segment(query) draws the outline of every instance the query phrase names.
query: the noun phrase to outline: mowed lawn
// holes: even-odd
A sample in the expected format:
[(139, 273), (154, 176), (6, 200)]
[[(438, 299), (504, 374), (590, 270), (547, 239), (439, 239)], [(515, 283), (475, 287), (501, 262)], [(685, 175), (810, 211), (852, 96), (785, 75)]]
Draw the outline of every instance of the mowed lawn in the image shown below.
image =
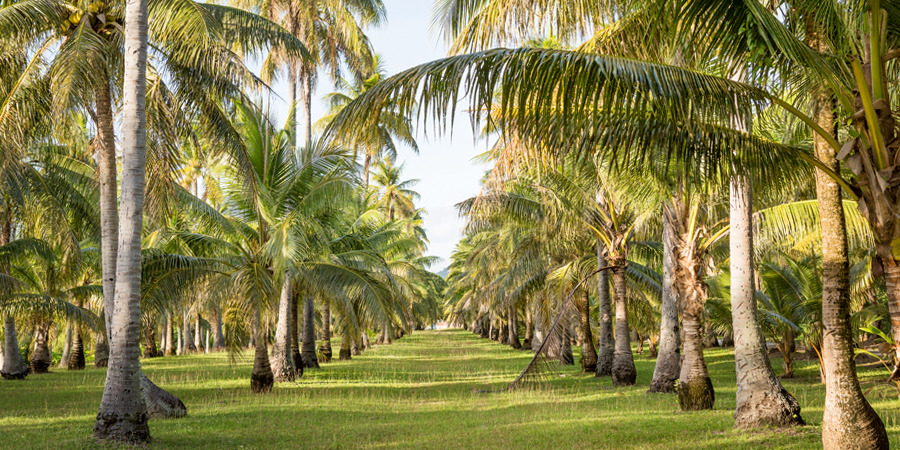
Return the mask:
[[(746, 432), (732, 430), (735, 386), (734, 365), (730, 349), (714, 349), (706, 352), (716, 391), (716, 410), (697, 413), (679, 413), (675, 395), (646, 394), (655, 361), (637, 355), (638, 385), (632, 388), (613, 388), (608, 380), (580, 374), (577, 366), (563, 367), (540, 388), (488, 395), (474, 391), (504, 387), (528, 362), (531, 352), (516, 351), (460, 330), (418, 332), (391, 345), (373, 349), (347, 363), (335, 361), (307, 374), (296, 383), (277, 384), (272, 394), (255, 396), (249, 392), (250, 351), (232, 364), (225, 353), (144, 360), (144, 369), (154, 381), (182, 398), (189, 410), (188, 418), (151, 422), (152, 448), (278, 449), (444, 449), (580, 449), (621, 448), (670, 450), (706, 448), (749, 449), (775, 448), (798, 449), (819, 448), (824, 389), (818, 382), (817, 367), (807, 362), (798, 362), (797, 378), (785, 381), (786, 387), (800, 400), (808, 426), (787, 431), (773, 430)], [(24, 382), (0, 381), (0, 449), (96, 448), (90, 434), (100, 400), (104, 371), (93, 369), (75, 373), (57, 369), (51, 374), (29, 377)], [(900, 403), (896, 389), (876, 382), (887, 377), (887, 370), (873, 366), (861, 369), (867, 395), (887, 425), (894, 448), (900, 446)]]

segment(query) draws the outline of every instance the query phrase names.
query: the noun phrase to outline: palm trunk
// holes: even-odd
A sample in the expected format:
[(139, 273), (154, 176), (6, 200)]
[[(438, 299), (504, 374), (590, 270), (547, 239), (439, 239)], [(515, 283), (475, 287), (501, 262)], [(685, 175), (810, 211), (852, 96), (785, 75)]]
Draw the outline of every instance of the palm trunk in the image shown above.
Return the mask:
[(66, 324), (65, 337), (62, 354), (59, 363), (57, 367), (61, 369), (67, 367), (72, 344), (73, 325), (71, 320), (67, 320)]
[(37, 318), (34, 333), (34, 348), (31, 357), (31, 372), (37, 374), (47, 373), (52, 362), (51, 357), (51, 353), (49, 347), (49, 334), (52, 323), (45, 319)]
[(582, 287), (582, 292), (581, 301), (578, 303), (580, 315), (582, 339), (582, 350), (581, 365), (584, 372), (589, 373), (596, 373), (597, 359), (597, 353), (594, 347), (594, 340), (591, 332), (589, 294), (586, 288)]
[(315, 341), (314, 305), (312, 297), (308, 297), (305, 302), (304, 309), (304, 317), (303, 338), (301, 356), (304, 368), (319, 368), (316, 352)]
[(107, 339), (107, 335), (105, 330), (102, 330), (95, 333), (94, 360), (95, 368), (105, 368), (108, 366), (109, 354), (110, 349)]
[(311, 121), (312, 78), (311, 70), (307, 68), (302, 68), (300, 72), (300, 84), (299, 88), (298, 105), (300, 109), (300, 123), (304, 128), (302, 136), (303, 145), (309, 146), (312, 142)]
[(291, 329), (292, 333), (291, 338), (291, 352), (295, 367), (295, 371), (301, 376), (303, 371), (303, 364), (300, 352), (300, 343), (302, 340), (302, 327), (299, 321), (298, 311), (299, 303), (299, 296), (297, 292), (293, 292), (291, 296), (291, 304), (290, 309), (291, 319)]
[(615, 259), (611, 259), (615, 298), (615, 349), (611, 373), (613, 385), (626, 386), (634, 385), (636, 380), (636, 369), (634, 364), (633, 355), (630, 344), (630, 337), (627, 314), (625, 268), (626, 260), (624, 256), (618, 254)]
[(509, 326), (508, 322), (504, 323), (502, 316), (498, 318), (499, 328), (499, 342), (501, 345), (505, 345), (509, 344)]
[(558, 354), (556, 356), (561, 365), (574, 365), (574, 356), (572, 350), (572, 343), (570, 337), (574, 334), (571, 325), (566, 325), (567, 329), (564, 337), (559, 341)]
[(518, 322), (517, 313), (515, 307), (511, 306), (508, 308), (509, 312), (509, 344), (512, 348), (517, 349), (521, 349), (522, 345), (520, 342), (518, 335)]
[(330, 305), (328, 301), (324, 301), (322, 313), (323, 321), (323, 335), (322, 352), (325, 358), (325, 362), (331, 362), (332, 356), (333, 356), (331, 344), (332, 331), (331, 328), (331, 316)]
[(101, 244), (101, 249), (105, 322), (108, 339), (113, 306), (115, 300), (116, 267), (118, 247), (118, 210), (114, 119), (110, 89), (110, 81), (105, 68), (97, 68), (98, 84), (95, 90), (96, 121), (97, 135), (94, 142), (97, 155), (98, 175), (100, 186)]
[(191, 327), (191, 318), (189, 313), (185, 313), (183, 321), (182, 337), (183, 349), (184, 354), (192, 353), (196, 351), (196, 348), (193, 341), (193, 335)]
[[(123, 106), (123, 147), (121, 212), (116, 272), (115, 297), (111, 317), (108, 317), (110, 342), (110, 356), (104, 392), (94, 428), (94, 439), (136, 443), (149, 442), (148, 411), (143, 395), (139, 348), (141, 315), (141, 231), (142, 227), (146, 164), (145, 159), (146, 121), (144, 104), (145, 98), (147, 43), (147, 6), (145, 0), (126, 0), (125, 16), (129, 18), (125, 30)], [(104, 288), (107, 284), (109, 272), (104, 270)], [(115, 166), (111, 166), (113, 177), (114, 181)]]
[(223, 332), (222, 325), (221, 309), (218, 303), (216, 303), (213, 308), (213, 313), (214, 313), (212, 326), (214, 333), (212, 347), (213, 351), (219, 351), (225, 349), (226, 345)]
[[(523, 348), (531, 348), (532, 341), (534, 334), (534, 327), (531, 310), (526, 303), (525, 309), (526, 313), (525, 335), (522, 344)], [(475, 332), (480, 335), (480, 330)]]
[(676, 261), (674, 249), (675, 245), (675, 231), (668, 213), (664, 209), (663, 244), (663, 279), (661, 301), (660, 339), (657, 360), (652, 381), (648, 393), (676, 393), (676, 382), (679, 376), (681, 368), (680, 337), (678, 310), (678, 299), (673, 286)]
[(202, 331), (201, 330), (201, 320), (202, 320), (201, 316), (198, 311), (195, 320), (193, 343), (195, 351), (199, 351), (202, 347), (201, 336)]
[(796, 399), (783, 388), (771, 367), (764, 337), (760, 330), (758, 321), (755, 280), (753, 262), (752, 210), (752, 187), (746, 176), (734, 175), (731, 186), (731, 216), (730, 220), (731, 304), (733, 322), (737, 384), (735, 426), (739, 428), (780, 427), (805, 424), (800, 415), (800, 407)]
[[(66, 362), (68, 370), (85, 370), (85, 357), (81, 326), (76, 324), (73, 328), (73, 336), (72, 347), (70, 351), (69, 357)], [(78, 307), (82, 306), (82, 302), (79, 302)]]
[(349, 324), (345, 324), (339, 353), (339, 360), (352, 360), (351, 343), (353, 340), (351, 331), (349, 327)]
[[(822, 427), (824, 449), (889, 449), (889, 443), (884, 425), (862, 393), (855, 368), (850, 309), (849, 255), (844, 212), (839, 185), (828, 175), (816, 169), (816, 188), (821, 226), (823, 264), (822, 321), (824, 328), (822, 343), (823, 368), (825, 376), (826, 394)], [(817, 158), (833, 171), (841, 173), (834, 150), (820, 136), (814, 135), (814, 145)], [(817, 101), (817, 121), (827, 129), (832, 129), (834, 121), (830, 98), (823, 94)]]
[(367, 149), (364, 158), (363, 174), (364, 186), (366, 188), (368, 188), (370, 175), (369, 176), (372, 158)]
[[(601, 270), (598, 274), (598, 307), (599, 311), (598, 318), (599, 325), (598, 356), (595, 376), (599, 377), (612, 375), (612, 370), (615, 348), (615, 338), (613, 332), (613, 317), (609, 287), (608, 270)], [(598, 269), (603, 269), (607, 264), (602, 245), (598, 243), (597, 247)]]
[(712, 384), (703, 355), (702, 328), (703, 301), (697, 297), (697, 293), (687, 293), (683, 312), (684, 346), (684, 356), (677, 388), (678, 400), (681, 410), (686, 411), (694, 411), (712, 409), (714, 404), (715, 398)]
[(151, 316), (144, 331), (144, 358), (151, 358), (159, 356), (159, 355), (156, 343), (156, 325)]
[(173, 356), (176, 352), (174, 337), (173, 323), (171, 313), (167, 312), (166, 315), (165, 338), (165, 345), (164, 356)]
[(253, 393), (265, 393), (271, 391), (274, 383), (274, 376), (269, 361), (268, 350), (265, 337), (263, 331), (261, 316), (261, 311), (257, 308), (254, 319), (254, 340), (256, 341), (254, 363), (251, 375), (251, 389)]
[(282, 382), (293, 381), (295, 376), (296, 371), (291, 350), (291, 337), (293, 333), (291, 323), (291, 306), (293, 295), (293, 290), (290, 278), (287, 274), (283, 283), (282, 291), (279, 303), (278, 318), (274, 343), (270, 361), (271, 369), (275, 381)]
[(25, 365), (20, 352), (17, 336), (15, 320), (12, 316), (6, 316), (4, 324), (4, 357), (2, 369), (0, 373), (4, 379), (25, 379), (29, 372), (29, 368)]

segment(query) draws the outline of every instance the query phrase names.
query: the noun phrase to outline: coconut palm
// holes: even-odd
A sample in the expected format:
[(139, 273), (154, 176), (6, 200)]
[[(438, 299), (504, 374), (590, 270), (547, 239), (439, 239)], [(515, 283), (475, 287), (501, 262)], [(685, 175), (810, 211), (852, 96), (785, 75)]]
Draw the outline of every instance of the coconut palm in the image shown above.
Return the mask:
[(380, 198), (377, 203), (389, 221), (393, 221), (397, 218), (410, 218), (415, 214), (416, 210), (413, 202), (419, 198), (419, 194), (411, 189), (420, 181), (416, 179), (404, 180), (400, 179), (404, 164), (395, 167), (393, 160), (389, 158), (385, 160), (377, 162), (373, 181), (379, 193)]

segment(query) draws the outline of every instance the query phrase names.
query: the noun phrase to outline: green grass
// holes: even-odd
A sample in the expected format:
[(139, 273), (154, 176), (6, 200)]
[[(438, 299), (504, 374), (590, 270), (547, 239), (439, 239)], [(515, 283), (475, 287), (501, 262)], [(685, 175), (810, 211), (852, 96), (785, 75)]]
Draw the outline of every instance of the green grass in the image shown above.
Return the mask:
[[(325, 449), (438, 448), (568, 449), (623, 448), (668, 450), (706, 448), (752, 449), (773, 448), (802, 449), (820, 447), (820, 429), (824, 391), (814, 365), (800, 361), (796, 378), (784, 383), (802, 404), (804, 418), (812, 425), (788, 431), (769, 430), (746, 432), (732, 430), (735, 384), (733, 357), (728, 349), (714, 349), (705, 353), (716, 390), (716, 410), (696, 413), (679, 413), (674, 395), (646, 395), (655, 361), (637, 356), (638, 381), (634, 388), (612, 388), (609, 380), (578, 374), (578, 367), (565, 367), (542, 388), (495, 394), (477, 394), (474, 390), (502, 387), (518, 374), (530, 357), (530, 352), (516, 351), (460, 330), (418, 332), (391, 345), (373, 349), (349, 362), (333, 362), (307, 374), (296, 383), (277, 384), (273, 394), (256, 396), (249, 393), (250, 351), (234, 366), (224, 354), (161, 358), (143, 361), (146, 373), (161, 386), (179, 396), (190, 409), (187, 419), (150, 422), (154, 449), (208, 448), (237, 449), (295, 448)], [(104, 371), (93, 369), (75, 373), (57, 369), (51, 374), (30, 377), (24, 382), (0, 381), (0, 448), (95, 448), (90, 436), (101, 395)], [(900, 405), (896, 392), (875, 385), (875, 380), (886, 378), (887, 370), (873, 367), (860, 370), (868, 396), (889, 429), (893, 446), (900, 446)]]

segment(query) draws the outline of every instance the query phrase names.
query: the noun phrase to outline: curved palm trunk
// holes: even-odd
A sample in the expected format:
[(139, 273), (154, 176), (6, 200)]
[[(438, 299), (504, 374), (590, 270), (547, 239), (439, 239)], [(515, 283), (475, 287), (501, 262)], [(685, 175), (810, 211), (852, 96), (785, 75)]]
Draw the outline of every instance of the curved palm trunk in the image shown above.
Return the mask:
[(330, 305), (328, 301), (324, 301), (323, 304), (322, 316), (323, 320), (323, 342), (321, 347), (325, 362), (331, 362), (332, 356), (333, 356), (331, 342), (332, 333), (331, 324), (331, 316)]
[[(601, 270), (598, 274), (598, 320), (599, 324), (598, 355), (595, 376), (599, 377), (612, 375), (612, 370), (615, 348), (615, 338), (613, 332), (613, 314), (611, 304), (611, 299), (609, 285), (609, 276), (607, 270)], [(604, 268), (607, 264), (602, 245), (598, 242), (597, 249), (598, 269)]]
[(753, 262), (752, 210), (752, 187), (746, 177), (734, 176), (731, 186), (730, 250), (731, 274), (731, 305), (733, 322), (737, 384), (735, 426), (741, 428), (772, 426), (780, 427), (805, 424), (800, 415), (800, 404), (782, 386), (771, 367), (764, 338), (758, 325), (755, 280)]
[(275, 381), (282, 382), (293, 381), (296, 373), (291, 348), (291, 337), (293, 333), (291, 327), (291, 306), (293, 294), (292, 284), (289, 276), (286, 276), (282, 287), (282, 291), (279, 303), (278, 320), (274, 342), (270, 361), (271, 369)]
[(632, 350), (630, 344), (630, 336), (627, 315), (625, 268), (627, 262), (624, 256), (618, 255), (614, 258), (610, 258), (610, 263), (613, 267), (612, 272), (615, 297), (615, 349), (611, 373), (613, 385), (626, 386), (634, 385), (636, 380), (636, 369), (634, 363)]
[[(123, 108), (123, 150), (120, 237), (115, 267), (116, 281), (114, 292), (116, 296), (111, 315), (107, 320), (110, 339), (110, 359), (103, 396), (94, 428), (95, 439), (137, 443), (149, 442), (150, 438), (147, 407), (142, 394), (142, 374), (139, 360), (141, 282), (141, 234), (144, 200), (146, 121), (144, 105), (145, 99), (147, 40), (147, 6), (145, 0), (127, 0), (125, 14), (129, 19), (125, 30)], [(104, 271), (104, 288), (110, 272)]]
[(63, 350), (59, 363), (56, 367), (61, 369), (67, 367), (68, 363), (69, 356), (71, 351), (72, 343), (73, 325), (71, 320), (67, 320)]
[(316, 352), (315, 341), (314, 305), (312, 297), (308, 297), (305, 302), (304, 309), (304, 317), (303, 338), (301, 356), (304, 368), (319, 368)]
[(509, 344), (512, 348), (517, 349), (521, 349), (522, 345), (520, 342), (518, 335), (518, 322), (517, 313), (515, 307), (511, 306), (508, 308), (509, 312)]
[(263, 331), (261, 316), (261, 312), (257, 309), (254, 320), (254, 338), (255, 344), (254, 363), (251, 375), (251, 389), (253, 393), (263, 393), (270, 392), (274, 384), (274, 376), (269, 363), (268, 349)]
[[(823, 265), (822, 321), (824, 328), (822, 343), (823, 368), (825, 377), (826, 395), (822, 427), (823, 444), (825, 449), (888, 449), (889, 443), (884, 425), (861, 391), (855, 367), (850, 317), (849, 272), (849, 255), (843, 206), (839, 185), (825, 173), (816, 169), (816, 188), (821, 226)], [(817, 158), (834, 171), (840, 170), (834, 150), (815, 135), (814, 144)], [(824, 94), (818, 101), (817, 120), (828, 129), (832, 129), (831, 100)]]
[(597, 364), (597, 353), (594, 347), (594, 340), (591, 332), (589, 294), (586, 288), (581, 288), (582, 293), (581, 300), (578, 304), (580, 316), (580, 321), (582, 336), (582, 350), (581, 365), (584, 372), (589, 373), (595, 373)]
[(29, 368), (25, 365), (20, 352), (17, 336), (15, 320), (12, 316), (6, 316), (4, 323), (4, 356), (2, 369), (0, 373), (4, 379), (25, 379), (29, 372)]
[(678, 299), (673, 286), (676, 262), (674, 249), (675, 245), (675, 232), (668, 213), (664, 209), (663, 246), (663, 281), (662, 285), (660, 333), (658, 354), (653, 377), (648, 393), (675, 393), (681, 367), (680, 338), (678, 311)]

